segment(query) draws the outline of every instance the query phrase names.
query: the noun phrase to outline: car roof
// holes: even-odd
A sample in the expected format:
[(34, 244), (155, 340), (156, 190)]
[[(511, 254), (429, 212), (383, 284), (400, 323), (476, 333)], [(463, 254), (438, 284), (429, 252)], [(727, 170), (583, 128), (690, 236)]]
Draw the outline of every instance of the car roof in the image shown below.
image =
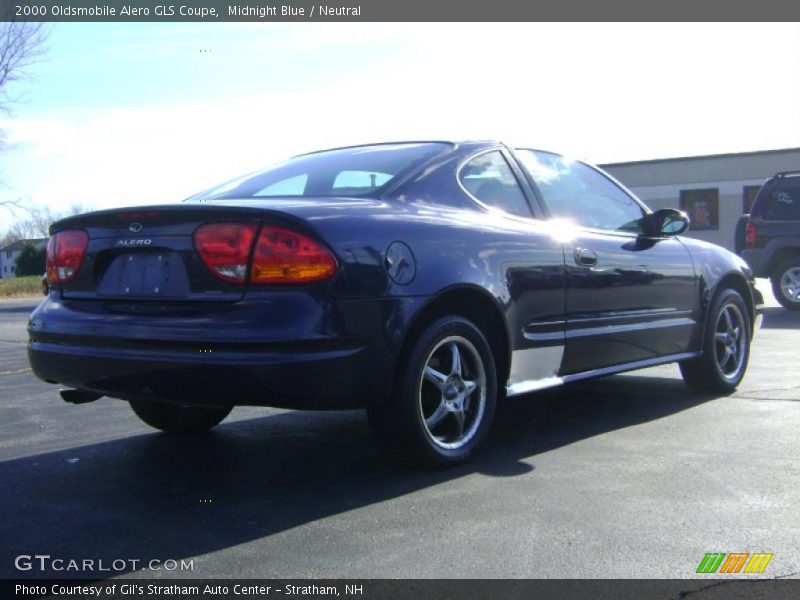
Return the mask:
[(368, 147), (413, 144), (446, 144), (456, 148), (469, 145), (482, 146), (499, 146), (506, 145), (501, 142), (496, 140), (465, 140), (457, 141), (453, 140), (431, 139), (425, 139), (423, 140), (398, 140), (378, 142), (365, 143), (321, 149), (303, 153), (294, 156), (293, 158), (311, 155), (319, 153), (335, 151)]

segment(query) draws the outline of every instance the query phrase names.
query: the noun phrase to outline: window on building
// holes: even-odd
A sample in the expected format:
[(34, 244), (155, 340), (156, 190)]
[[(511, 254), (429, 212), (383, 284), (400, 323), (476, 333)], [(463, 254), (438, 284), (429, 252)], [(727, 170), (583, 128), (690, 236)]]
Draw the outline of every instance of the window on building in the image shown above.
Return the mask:
[(511, 214), (531, 218), (531, 212), (524, 195), (512, 171), (501, 152), (493, 151), (475, 157), (463, 166), (459, 173), (460, 182), (470, 194), (484, 204), (494, 207)]
[(743, 186), (743, 213), (748, 214), (751, 212), (754, 202), (759, 190), (761, 189), (761, 185), (752, 185), (748, 186)]
[(680, 195), (680, 208), (687, 213), (691, 221), (691, 228), (693, 231), (714, 230), (719, 230), (719, 191), (716, 187), (712, 189), (703, 189), (681, 190)]

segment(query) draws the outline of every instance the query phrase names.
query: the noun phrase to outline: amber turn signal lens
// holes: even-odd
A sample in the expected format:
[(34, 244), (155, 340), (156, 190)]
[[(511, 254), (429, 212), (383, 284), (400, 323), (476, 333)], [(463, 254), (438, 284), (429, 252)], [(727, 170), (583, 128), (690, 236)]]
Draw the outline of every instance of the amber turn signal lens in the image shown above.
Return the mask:
[(259, 284), (307, 283), (323, 281), (333, 276), (336, 271), (336, 263), (334, 258), (322, 245), (303, 235), (293, 231), (273, 226), (264, 226), (259, 234), (254, 252), (251, 278), (251, 282)]

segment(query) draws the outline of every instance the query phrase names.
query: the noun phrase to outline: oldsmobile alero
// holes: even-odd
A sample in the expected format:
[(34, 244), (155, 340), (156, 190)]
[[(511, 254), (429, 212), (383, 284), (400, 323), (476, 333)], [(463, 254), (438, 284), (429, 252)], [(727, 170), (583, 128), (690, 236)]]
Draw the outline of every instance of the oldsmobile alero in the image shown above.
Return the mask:
[(737, 256), (717, 246), (681, 236), (689, 224), (686, 215), (671, 208), (653, 212), (604, 171), (550, 152), (510, 148), (495, 142), (416, 142), (369, 145), (310, 153), (258, 173), (239, 178), (175, 204), (101, 211), (65, 219), (53, 225), (47, 252), (48, 295), (29, 318), (29, 360), (37, 377), (64, 386), (63, 399), (79, 404), (107, 396), (126, 400), (145, 423), (169, 432), (206, 431), (224, 419), (235, 404), (315, 409), (365, 408), (378, 440), (429, 463), (447, 465), (466, 460), (485, 437), (499, 400), (582, 379), (677, 361), (688, 386), (710, 393), (730, 393), (744, 377), (761, 301), (748, 266)]

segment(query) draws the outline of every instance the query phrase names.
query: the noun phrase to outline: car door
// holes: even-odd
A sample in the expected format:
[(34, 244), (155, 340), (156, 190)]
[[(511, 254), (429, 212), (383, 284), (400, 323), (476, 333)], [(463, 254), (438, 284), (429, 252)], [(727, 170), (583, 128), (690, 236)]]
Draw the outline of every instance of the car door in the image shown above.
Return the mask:
[(641, 366), (654, 359), (687, 352), (697, 316), (698, 292), (692, 260), (686, 249), (676, 237), (646, 237), (643, 230), (646, 211), (634, 197), (602, 172), (588, 165), (546, 152), (522, 150), (515, 153), (533, 182), (550, 217), (569, 221), (576, 225), (564, 243), (566, 274), (566, 342), (561, 376), (636, 363)]
[(471, 156), (459, 167), (458, 180), (463, 190), (474, 200), (491, 211), (498, 218), (502, 219), (503, 241), (485, 255), (495, 262), (507, 294), (504, 298), (511, 342), (511, 362), (507, 390), (509, 394), (520, 394), (556, 383), (563, 359), (565, 338), (564, 319), (565, 277), (563, 247), (542, 216), (538, 202), (524, 174), (505, 148), (494, 148)]

